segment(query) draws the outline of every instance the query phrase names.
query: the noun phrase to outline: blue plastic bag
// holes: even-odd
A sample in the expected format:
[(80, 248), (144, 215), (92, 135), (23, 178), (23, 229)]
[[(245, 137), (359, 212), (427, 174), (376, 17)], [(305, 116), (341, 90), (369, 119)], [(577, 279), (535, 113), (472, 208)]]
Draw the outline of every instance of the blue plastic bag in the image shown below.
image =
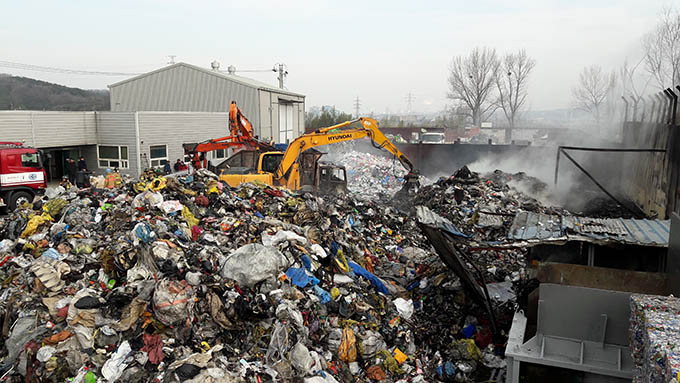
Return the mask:
[(296, 286), (303, 288), (309, 285), (315, 285), (319, 283), (319, 281), (316, 277), (308, 275), (304, 268), (295, 268), (291, 267), (285, 273), (288, 279)]
[(325, 290), (317, 285), (313, 286), (314, 291), (319, 298), (321, 299), (321, 303), (325, 304), (331, 301), (331, 297), (330, 293)]
[(385, 284), (378, 277), (371, 273), (367, 270), (359, 265), (353, 262), (348, 262), (349, 265), (353, 272), (365, 278), (370, 281), (373, 286), (375, 287), (378, 292), (389, 295), (390, 293)]
[(311, 271), (312, 267), (312, 260), (305, 254), (304, 253), (301, 257), (301, 260), (304, 266), (307, 270)]

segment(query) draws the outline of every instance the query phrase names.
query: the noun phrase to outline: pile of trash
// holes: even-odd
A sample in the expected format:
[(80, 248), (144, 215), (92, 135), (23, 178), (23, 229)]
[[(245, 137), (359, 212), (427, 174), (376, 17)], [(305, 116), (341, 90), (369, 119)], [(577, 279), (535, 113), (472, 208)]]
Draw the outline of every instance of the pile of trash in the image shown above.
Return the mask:
[[(390, 157), (352, 150), (340, 153), (333, 159), (346, 167), (348, 188), (351, 193), (357, 198), (366, 200), (373, 199), (389, 199), (402, 188), (407, 171), (394, 156)], [(422, 180), (421, 183), (426, 183), (426, 180)]]
[(443, 177), (431, 184), (421, 188), (415, 197), (414, 204), (426, 206), (443, 217), (450, 220), (464, 233), (470, 236), (472, 241), (480, 243), (497, 243), (506, 241), (508, 231), (516, 214), (521, 211), (526, 211), (550, 214), (570, 215), (562, 208), (545, 206), (538, 200), (525, 193), (528, 189), (538, 191), (546, 189), (546, 183), (522, 173), (510, 174), (498, 170), (483, 176), (470, 170), (465, 166), (449, 177)]
[[(501, 377), (505, 364), (498, 348), (483, 309), (471, 302), (459, 280), (442, 263), (420, 231), (415, 220), (389, 206), (342, 196), (302, 195), (256, 183), (230, 188), (209, 171), (201, 170), (192, 176), (154, 177), (112, 189), (52, 189), (45, 197), (0, 219), (0, 317), (2, 321), (0, 376), (9, 381), (72, 382), (247, 382), (302, 381), (310, 383), (357, 381), (482, 381)], [(488, 282), (507, 282), (520, 277), (514, 262), (508, 271), (488, 268)], [(449, 196), (447, 182), (436, 186)]]

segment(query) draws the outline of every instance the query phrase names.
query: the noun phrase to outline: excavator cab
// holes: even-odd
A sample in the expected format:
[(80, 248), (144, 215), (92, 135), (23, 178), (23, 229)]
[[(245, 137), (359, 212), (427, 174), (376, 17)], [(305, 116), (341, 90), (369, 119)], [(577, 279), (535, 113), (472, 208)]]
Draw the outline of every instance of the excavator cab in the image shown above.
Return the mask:
[(320, 162), (317, 168), (318, 189), (319, 193), (326, 194), (343, 194), (347, 192), (347, 181), (346, 170), (344, 166), (332, 164), (333, 163)]
[(280, 152), (269, 152), (267, 153), (263, 153), (261, 157), (261, 165), (259, 168), (261, 172), (274, 173), (279, 166), (283, 158), (284, 153)]

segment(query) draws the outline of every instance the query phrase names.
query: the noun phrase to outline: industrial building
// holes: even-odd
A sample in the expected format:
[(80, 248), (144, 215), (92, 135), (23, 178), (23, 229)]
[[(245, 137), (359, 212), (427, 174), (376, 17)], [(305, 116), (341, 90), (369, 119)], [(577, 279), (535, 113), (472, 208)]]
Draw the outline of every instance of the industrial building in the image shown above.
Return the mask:
[(233, 68), (227, 73), (219, 72), (219, 65), (213, 62), (213, 69), (208, 69), (184, 63), (177, 63), (172, 65), (119, 82), (109, 86), (110, 92), (111, 111), (118, 112), (154, 111), (193, 112), (226, 112), (230, 102), (235, 101), (254, 126), (258, 135), (264, 139), (271, 139), (280, 143), (286, 143), (304, 132), (305, 96), (255, 80), (236, 75)]
[[(1, 141), (18, 141), (44, 150), (48, 175), (51, 180), (58, 180), (64, 173), (65, 158), (84, 156), (91, 171), (101, 173), (108, 168), (119, 168), (121, 172), (136, 177), (146, 168), (163, 166), (166, 161), (173, 163), (178, 159), (188, 160), (184, 155), (183, 144), (199, 142), (228, 135), (228, 105), (234, 100), (254, 126), (255, 134), (265, 140), (286, 143), (304, 132), (305, 96), (231, 73), (227, 74), (183, 63), (177, 63), (164, 68), (134, 77), (111, 85), (111, 112), (0, 111)], [(226, 158), (225, 151), (210, 152), (210, 158), (214, 163)]]

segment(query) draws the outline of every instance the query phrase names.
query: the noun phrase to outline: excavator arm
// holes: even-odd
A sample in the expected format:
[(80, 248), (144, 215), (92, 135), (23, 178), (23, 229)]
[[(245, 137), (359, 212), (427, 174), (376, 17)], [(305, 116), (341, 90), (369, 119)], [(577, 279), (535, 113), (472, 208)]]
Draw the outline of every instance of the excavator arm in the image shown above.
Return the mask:
[[(369, 137), (374, 147), (387, 150), (395, 156), (408, 172), (406, 179), (405, 189), (412, 190), (418, 187), (418, 173), (409, 159), (379, 130), (377, 121), (371, 118), (362, 117), (354, 120), (348, 121), (301, 136), (292, 141), (284, 154), (274, 176), (280, 185), (284, 185), (293, 190), (297, 190), (300, 185), (300, 179), (298, 159), (303, 152), (314, 147)], [(361, 127), (349, 128), (355, 122), (360, 122)]]
[(265, 151), (274, 150), (276, 149), (267, 143), (258, 140), (253, 134), (253, 126), (240, 110), (237, 106), (236, 102), (232, 101), (229, 108), (229, 120), (230, 136), (213, 139), (194, 144), (183, 144), (185, 153), (192, 155), (192, 163), (195, 169), (206, 165), (201, 162), (206, 162), (205, 158), (201, 158), (201, 154), (204, 153), (223, 149), (247, 147), (260, 149)]

